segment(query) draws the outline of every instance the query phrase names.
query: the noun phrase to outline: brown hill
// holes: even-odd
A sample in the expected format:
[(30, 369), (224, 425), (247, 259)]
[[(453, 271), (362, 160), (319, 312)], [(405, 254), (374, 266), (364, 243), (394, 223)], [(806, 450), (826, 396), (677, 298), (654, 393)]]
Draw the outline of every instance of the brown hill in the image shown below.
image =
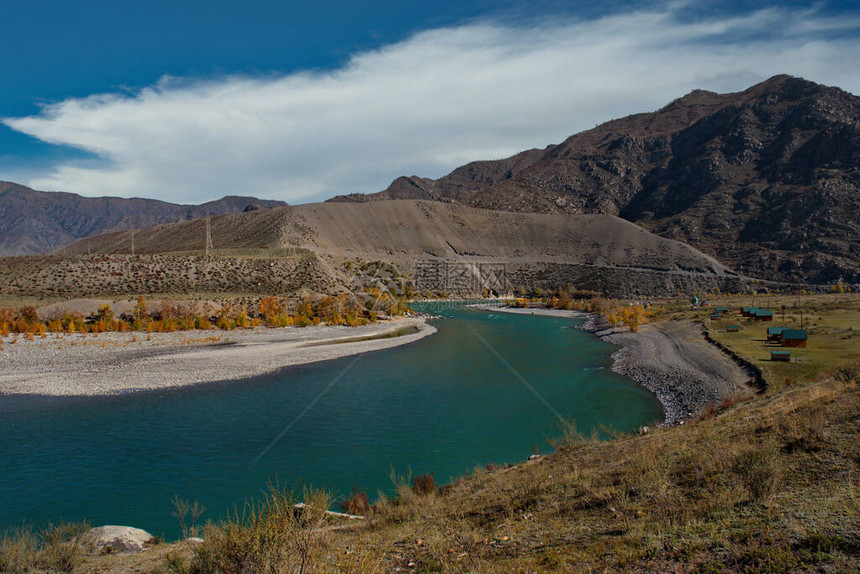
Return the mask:
[(287, 205), (283, 201), (263, 200), (251, 197), (230, 196), (200, 205), (180, 205), (151, 199), (106, 197), (89, 198), (70, 193), (37, 191), (14, 183), (0, 181), (0, 255), (22, 255), (48, 252), (82, 238), (101, 233), (125, 229), (143, 228), (158, 224), (204, 217), (208, 214), (216, 215), (243, 210), (250, 207), (271, 207)]
[(621, 216), (665, 237), (685, 241), (744, 273), (768, 279), (829, 283), (841, 277), (856, 283), (860, 277), (860, 98), (838, 89), (787, 76), (776, 76), (743, 92), (722, 94), (696, 90), (656, 112), (635, 115), (603, 124), (543, 150), (531, 150), (503, 160), (470, 163), (437, 180), (401, 177), (379, 195), (338, 197), (334, 202), (420, 196), (499, 210), (550, 213), (603, 213)]
[[(6, 260), (8, 269), (15, 268), (3, 283), (11, 294), (21, 293), (72, 296), (82, 283), (88, 296), (109, 284), (111, 294), (172, 291), (189, 292), (296, 292), (302, 288), (322, 292), (360, 288), (379, 278), (377, 271), (393, 265), (385, 280), (412, 279), (419, 291), (476, 294), (487, 288), (502, 293), (519, 288), (557, 288), (567, 283), (580, 288), (603, 289), (617, 295), (687, 293), (700, 288), (737, 288), (743, 280), (714, 259), (683, 243), (658, 237), (629, 222), (610, 215), (522, 214), (473, 208), (457, 204), (415, 200), (396, 200), (361, 203), (324, 203), (212, 216), (209, 227), (214, 247), (208, 259), (204, 258), (206, 220), (199, 220), (155, 226), (135, 233), (135, 257), (130, 256), (131, 235), (128, 231), (99, 235), (78, 242), (65, 249), (66, 258)], [(302, 268), (304, 280), (281, 277)], [(486, 273), (489, 268), (497, 274), (489, 284)], [(281, 258), (305, 262), (281, 264)], [(434, 276), (421, 275), (429, 267)]]

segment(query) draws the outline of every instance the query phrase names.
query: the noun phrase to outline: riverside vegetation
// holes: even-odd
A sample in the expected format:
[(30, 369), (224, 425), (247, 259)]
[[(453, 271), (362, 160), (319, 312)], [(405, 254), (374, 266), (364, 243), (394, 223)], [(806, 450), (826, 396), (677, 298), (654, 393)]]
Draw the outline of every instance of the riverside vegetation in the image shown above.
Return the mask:
[(314, 298), (307, 296), (294, 301), (273, 296), (252, 299), (224, 300), (217, 304), (196, 300), (180, 301), (168, 299), (151, 304), (142, 295), (138, 297), (131, 312), (117, 316), (109, 304), (100, 304), (96, 312), (86, 316), (80, 312), (58, 311), (43, 319), (35, 307), (27, 304), (18, 308), (0, 308), (0, 349), (4, 338), (12, 336), (8, 342), (15, 343), (19, 335), (30, 341), (37, 337), (45, 338), (48, 332), (63, 335), (113, 332), (144, 331), (148, 333), (214, 329), (227, 330), (265, 326), (274, 328), (292, 326), (303, 327), (322, 324), (356, 326), (375, 321), (378, 315), (401, 315), (409, 310), (408, 304), (379, 289), (368, 289), (365, 293), (365, 305), (360, 304), (356, 297), (346, 294)]
[[(204, 526), (202, 543), (159, 544), (137, 556), (81, 554), (67, 571), (280, 572), (471, 571), (495, 572), (576, 570), (685, 571), (855, 571), (860, 563), (860, 500), (858, 494), (860, 411), (860, 352), (852, 329), (860, 315), (860, 297), (846, 294), (790, 297), (804, 311), (811, 338), (800, 363), (766, 365), (761, 350), (765, 323), (743, 325), (741, 335), (725, 334), (727, 345), (762, 369), (768, 383), (766, 392), (710, 410), (683, 425), (599, 441), (567, 426), (553, 453), (512, 466), (478, 468), (454, 483), (437, 488), (431, 477), (393, 477), (395, 493), (370, 503), (358, 487), (341, 506), (365, 514), (364, 521), (325, 514), (334, 501), (325, 492), (309, 489), (297, 496), (274, 485), (261, 501), (250, 501), (225, 522)], [(49, 547), (30, 544), (22, 554), (21, 535), (6, 535), (0, 553), (0, 565), (9, 570), (64, 569), (38, 558)], [(657, 307), (659, 318), (702, 318), (702, 312), (681, 303), (665, 302)], [(749, 303), (738, 296), (718, 298), (733, 307)], [(758, 305), (780, 306), (784, 296), (774, 296)], [(712, 323), (708, 327), (715, 338), (724, 337)], [(306, 505), (298, 512), (293, 504), (301, 499)]]

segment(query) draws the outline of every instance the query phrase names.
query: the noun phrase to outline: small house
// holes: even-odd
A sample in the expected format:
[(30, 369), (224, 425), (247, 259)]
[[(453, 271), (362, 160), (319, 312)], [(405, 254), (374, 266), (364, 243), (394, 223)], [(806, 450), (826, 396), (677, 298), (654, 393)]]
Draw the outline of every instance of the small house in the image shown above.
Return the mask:
[(714, 312), (717, 313), (727, 314), (729, 312), (729, 308), (720, 306), (721, 307), (715, 307)]
[(721, 320), (722, 318), (722, 314), (717, 312), (710, 314), (710, 319), (713, 320)]
[(769, 327), (767, 330), (767, 342), (781, 343), (782, 339), (781, 338), (783, 331), (787, 330), (787, 327)]
[(759, 308), (755, 307), (742, 307), (741, 312), (742, 316), (746, 317), (750, 317), (754, 316), (755, 312)]
[(755, 310), (754, 317), (757, 321), (773, 321), (773, 311), (759, 308)]
[(728, 325), (727, 328), (727, 332), (732, 333), (736, 333), (740, 331), (740, 325)]
[(786, 347), (806, 347), (808, 336), (807, 331), (803, 329), (785, 329), (781, 334), (781, 346)]
[(790, 362), (791, 358), (791, 351), (777, 350), (771, 350), (771, 361)]

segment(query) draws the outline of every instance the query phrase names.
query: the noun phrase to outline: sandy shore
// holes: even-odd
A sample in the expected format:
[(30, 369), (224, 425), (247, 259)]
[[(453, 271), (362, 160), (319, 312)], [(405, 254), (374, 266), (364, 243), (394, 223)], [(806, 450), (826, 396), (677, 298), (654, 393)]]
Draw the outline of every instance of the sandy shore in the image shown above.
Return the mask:
[(643, 326), (638, 333), (607, 328), (593, 316), (581, 327), (607, 342), (621, 346), (612, 356), (612, 371), (627, 377), (653, 392), (663, 406), (666, 425), (675, 425), (700, 413), (710, 405), (716, 406), (731, 397), (748, 395), (754, 392), (750, 382), (752, 376), (704, 338), (701, 326), (691, 321), (673, 321)]
[(169, 388), (208, 382), (245, 379), (270, 373), (284, 367), (338, 358), (407, 344), (437, 332), (421, 318), (403, 318), (359, 327), (319, 327), (222, 331), (191, 331), (148, 335), (144, 333), (103, 333), (97, 337), (76, 335), (27, 341), (21, 336), (15, 344), (6, 343), (0, 354), (0, 394), (32, 394), (61, 396), (100, 395)]

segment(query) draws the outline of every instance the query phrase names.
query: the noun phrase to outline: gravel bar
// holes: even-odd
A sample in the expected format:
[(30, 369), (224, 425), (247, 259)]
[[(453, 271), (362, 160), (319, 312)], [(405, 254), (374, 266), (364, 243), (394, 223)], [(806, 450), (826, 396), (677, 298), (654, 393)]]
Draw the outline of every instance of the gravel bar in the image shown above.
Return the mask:
[(209, 382), (246, 379), (274, 372), (284, 367), (339, 358), (411, 343), (436, 332), (422, 317), (395, 319), (358, 327), (326, 326), (220, 331), (213, 330), (166, 333), (103, 333), (99, 335), (53, 335), (28, 341), (22, 336), (12, 343), (13, 337), (6, 337), (0, 355), (0, 395), (23, 394), (65, 396), (106, 395), (169, 388)]
[(704, 338), (701, 325), (690, 321), (671, 321), (642, 326), (637, 333), (626, 330), (609, 328), (608, 323), (592, 314), (580, 328), (593, 333), (605, 341), (620, 347), (612, 356), (612, 371), (631, 379), (655, 394), (663, 407), (666, 426), (673, 426), (699, 414), (710, 406), (716, 406), (730, 398), (753, 394), (749, 374)]

